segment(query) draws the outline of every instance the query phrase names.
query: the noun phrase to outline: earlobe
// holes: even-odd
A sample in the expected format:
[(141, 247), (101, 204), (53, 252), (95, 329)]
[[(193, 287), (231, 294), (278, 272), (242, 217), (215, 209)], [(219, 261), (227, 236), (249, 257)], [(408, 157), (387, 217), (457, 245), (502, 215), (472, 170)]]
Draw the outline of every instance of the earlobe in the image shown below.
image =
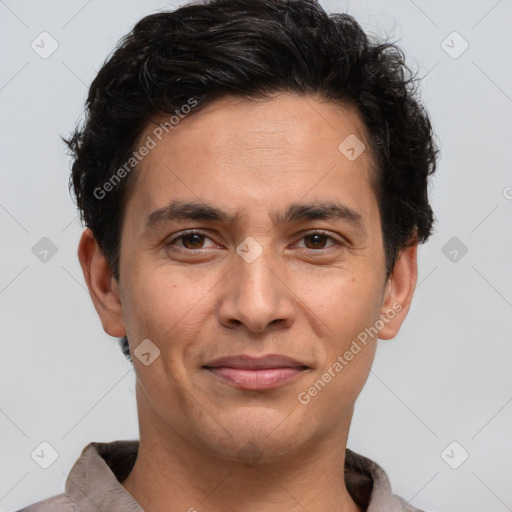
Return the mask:
[(381, 319), (383, 326), (379, 331), (378, 338), (387, 340), (395, 337), (398, 333), (402, 324), (407, 316), (413, 296), (417, 280), (417, 255), (418, 241), (416, 240), (402, 251), (401, 251), (386, 285), (383, 303), (381, 309)]
[(78, 257), (89, 292), (95, 308), (101, 320), (103, 328), (107, 334), (116, 337), (121, 337), (126, 335), (126, 331), (123, 319), (119, 288), (116, 281), (113, 277), (111, 269), (101, 249), (98, 245), (91, 230), (87, 227), (82, 234), (78, 247)]

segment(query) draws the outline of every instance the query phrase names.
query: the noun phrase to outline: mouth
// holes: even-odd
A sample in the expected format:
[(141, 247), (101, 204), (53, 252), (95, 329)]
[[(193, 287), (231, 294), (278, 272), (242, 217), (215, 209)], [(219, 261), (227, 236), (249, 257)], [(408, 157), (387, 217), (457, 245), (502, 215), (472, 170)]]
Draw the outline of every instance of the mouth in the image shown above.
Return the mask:
[(274, 388), (289, 382), (297, 378), (310, 368), (306, 365), (302, 363), (285, 356), (272, 354), (261, 357), (253, 357), (246, 355), (241, 355), (219, 358), (202, 367), (208, 371), (217, 378), (239, 389), (254, 390), (262, 390)]

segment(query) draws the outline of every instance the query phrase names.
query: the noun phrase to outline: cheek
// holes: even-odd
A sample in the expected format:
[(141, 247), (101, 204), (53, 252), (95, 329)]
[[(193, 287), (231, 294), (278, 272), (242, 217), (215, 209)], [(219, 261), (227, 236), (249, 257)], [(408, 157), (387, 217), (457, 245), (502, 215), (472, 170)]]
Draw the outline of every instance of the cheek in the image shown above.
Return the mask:
[(131, 334), (134, 339), (141, 339), (149, 338), (162, 350), (169, 350), (169, 347), (176, 347), (189, 339), (197, 338), (197, 331), (202, 322), (197, 319), (206, 313), (206, 308), (211, 307), (208, 300), (214, 295), (210, 293), (215, 283), (208, 276), (198, 273), (192, 278), (189, 272), (185, 275), (175, 268), (153, 267), (151, 271), (133, 272), (139, 277), (132, 280), (125, 289), (126, 302), (123, 302), (123, 313), (127, 327), (129, 340)]
[[(379, 277), (369, 269), (366, 274), (346, 276), (337, 280), (331, 279), (326, 289), (321, 287), (317, 287), (317, 292), (311, 289), (316, 307), (314, 312), (319, 320), (317, 324), (327, 334), (324, 338), (318, 330), (317, 335), (324, 340), (321, 374), (330, 371), (325, 380), (329, 380), (329, 374), (334, 383), (331, 388), (346, 387), (356, 390), (360, 390), (364, 384), (373, 361), (377, 338), (375, 324), (380, 314), (380, 290), (376, 284)], [(331, 377), (334, 372), (336, 378)]]
[(351, 407), (359, 395), (367, 380), (374, 358), (376, 350), (376, 338), (369, 340), (365, 345), (356, 339), (352, 341), (343, 353), (340, 359), (336, 359), (340, 366), (334, 365), (330, 372), (336, 375), (332, 389), (333, 398), (340, 401), (348, 407)]
[(370, 336), (371, 328), (378, 317), (367, 303), (362, 305), (353, 301), (336, 316), (332, 328), (336, 334), (335, 340), (324, 340), (323, 347), (324, 352), (321, 366), (305, 384), (297, 398), (301, 404), (310, 404), (325, 411), (331, 411), (326, 416), (330, 417), (333, 423), (325, 424), (326, 429), (343, 419), (352, 407), (366, 382), (374, 359), (377, 343), (377, 336)]
[(353, 268), (336, 269), (332, 272), (318, 273), (297, 285), (303, 303), (321, 322), (324, 327), (322, 331), (317, 333), (320, 337), (334, 337), (337, 343), (352, 335), (356, 335), (363, 329), (377, 320), (380, 312), (380, 287), (379, 282), (380, 278), (369, 265), (365, 269)]

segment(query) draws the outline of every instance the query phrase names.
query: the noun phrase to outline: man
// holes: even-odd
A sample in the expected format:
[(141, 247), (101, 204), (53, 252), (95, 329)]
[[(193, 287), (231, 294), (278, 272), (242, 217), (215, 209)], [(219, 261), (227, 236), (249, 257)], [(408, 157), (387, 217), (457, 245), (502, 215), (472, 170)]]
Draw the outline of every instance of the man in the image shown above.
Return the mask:
[(28, 511), (254, 511), (363, 512), (419, 510), (392, 493), (386, 473), (376, 463), (345, 448), (355, 402), (369, 375), (378, 339), (391, 339), (397, 334), (409, 310), (417, 277), (417, 246), (430, 236), (434, 217), (427, 198), (428, 177), (435, 171), (437, 150), (428, 116), (418, 100), (401, 51), (392, 44), (371, 42), (351, 16), (341, 14), (328, 16), (314, 0), (218, 0), (144, 17), (123, 41), (95, 78), (88, 93), (86, 122), (67, 143), (74, 153), (72, 183), (85, 228), (77, 252), (92, 299), (106, 333), (121, 339), (126, 356), (134, 363), (140, 440), (88, 444), (68, 476), (64, 493), (24, 509)]

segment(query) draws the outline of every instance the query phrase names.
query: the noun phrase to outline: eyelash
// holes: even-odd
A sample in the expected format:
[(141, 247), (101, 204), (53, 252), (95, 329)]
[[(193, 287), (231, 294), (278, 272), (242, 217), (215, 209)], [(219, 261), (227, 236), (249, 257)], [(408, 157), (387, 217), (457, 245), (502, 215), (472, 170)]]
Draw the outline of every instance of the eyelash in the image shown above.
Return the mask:
[[(171, 246), (177, 241), (188, 236), (194, 235), (198, 235), (207, 238), (211, 240), (208, 236), (200, 231), (194, 230), (190, 230), (179, 235), (173, 238), (164, 245)], [(341, 247), (345, 247), (346, 245), (325, 232), (321, 230), (316, 230), (304, 234), (301, 238), (301, 240), (309, 236), (316, 235), (321, 235), (325, 237), (333, 242), (337, 245)], [(192, 253), (207, 249), (192, 249), (180, 248), (181, 250)], [(329, 248), (319, 249), (306, 249), (306, 250), (317, 253), (323, 251), (329, 250)]]

